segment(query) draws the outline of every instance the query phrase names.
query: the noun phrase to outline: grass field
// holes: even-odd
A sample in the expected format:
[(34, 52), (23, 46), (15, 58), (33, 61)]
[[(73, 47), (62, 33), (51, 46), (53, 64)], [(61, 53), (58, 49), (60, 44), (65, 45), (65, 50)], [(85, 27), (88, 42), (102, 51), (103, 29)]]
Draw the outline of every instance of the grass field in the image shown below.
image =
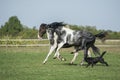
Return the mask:
[(56, 59), (55, 61), (53, 58), (53, 54), (50, 56), (48, 61), (46, 65), (42, 64), (42, 62), (46, 56), (49, 49), (48, 47), (0, 47), (0, 80), (119, 80), (120, 78), (120, 47), (100, 47), (101, 51), (107, 50), (107, 54), (104, 57), (107, 62), (108, 62), (109, 66), (110, 67), (107, 67), (101, 64), (98, 64), (92, 68), (93, 67), (89, 67), (87, 68), (84, 66), (80, 66), (79, 63), (82, 59), (83, 55), (83, 52), (81, 51), (77, 59), (74, 64), (75, 65), (69, 65), (69, 63), (73, 56), (73, 55), (69, 53), (73, 50), (72, 48), (66, 49), (61, 49), (61, 55), (65, 57), (68, 60), (66, 61), (60, 61)]

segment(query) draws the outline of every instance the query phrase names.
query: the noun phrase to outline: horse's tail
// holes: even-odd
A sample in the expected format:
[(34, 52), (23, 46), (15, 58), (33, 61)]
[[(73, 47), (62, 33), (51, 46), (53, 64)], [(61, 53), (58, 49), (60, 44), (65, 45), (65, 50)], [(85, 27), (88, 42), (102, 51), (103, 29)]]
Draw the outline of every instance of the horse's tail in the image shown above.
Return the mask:
[(94, 36), (98, 38), (103, 42), (106, 40), (106, 36), (109, 34), (106, 32), (101, 32), (97, 34)]
[(105, 50), (100, 56), (100, 58), (102, 58), (106, 52)]
[(100, 51), (99, 48), (98, 48), (94, 45), (90, 48), (92, 48), (94, 54), (96, 55), (100, 55)]

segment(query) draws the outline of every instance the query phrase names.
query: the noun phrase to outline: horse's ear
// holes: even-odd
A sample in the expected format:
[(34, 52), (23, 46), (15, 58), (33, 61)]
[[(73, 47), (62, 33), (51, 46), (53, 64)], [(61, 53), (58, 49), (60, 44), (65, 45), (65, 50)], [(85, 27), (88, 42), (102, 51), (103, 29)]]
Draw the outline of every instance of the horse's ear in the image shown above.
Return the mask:
[(47, 28), (47, 24), (43, 23), (39, 26), (42, 27)]

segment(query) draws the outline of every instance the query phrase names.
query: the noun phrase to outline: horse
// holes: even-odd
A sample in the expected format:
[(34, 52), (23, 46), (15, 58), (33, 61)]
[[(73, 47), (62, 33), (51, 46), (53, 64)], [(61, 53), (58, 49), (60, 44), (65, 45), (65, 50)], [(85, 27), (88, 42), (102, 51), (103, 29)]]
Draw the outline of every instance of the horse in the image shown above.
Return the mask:
[(46, 32), (47, 34), (48, 39), (50, 42), (50, 48), (49, 52), (46, 57), (44, 61), (43, 60), (43, 64), (45, 64), (47, 62), (48, 58), (52, 53), (54, 50), (55, 52), (54, 59), (58, 58), (60, 60), (67, 60), (61, 56), (59, 52), (60, 49), (62, 48), (66, 48), (74, 46), (74, 50), (75, 49), (72, 53), (74, 53), (74, 56), (70, 63), (73, 64), (73, 63), (78, 55), (78, 53), (80, 50), (84, 50), (84, 58), (88, 56), (88, 49), (91, 47), (95, 55), (100, 55), (100, 53), (99, 48), (98, 48), (94, 45), (96, 38), (97, 37), (101, 39), (105, 37), (105, 33), (103, 32), (99, 33), (95, 35), (94, 35), (91, 33), (87, 31), (79, 30), (78, 31), (70, 29), (71, 28), (67, 28), (68, 25), (63, 23), (64, 22), (55, 22), (48, 24), (42, 23), (40, 26), (38, 33), (38, 38), (42, 39), (42, 37)]

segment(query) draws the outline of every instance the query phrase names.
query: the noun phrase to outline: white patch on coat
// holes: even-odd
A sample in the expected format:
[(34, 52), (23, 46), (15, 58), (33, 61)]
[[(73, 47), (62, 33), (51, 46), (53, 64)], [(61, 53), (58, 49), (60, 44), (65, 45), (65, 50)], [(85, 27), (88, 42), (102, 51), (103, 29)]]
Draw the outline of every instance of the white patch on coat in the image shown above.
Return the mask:
[(71, 35), (71, 36), (69, 41), (71, 45), (73, 42), (74, 35), (73, 34), (74, 30), (68, 29), (70, 28), (63, 27), (62, 30), (63, 32), (65, 29), (66, 33), (66, 34), (64, 38), (64, 40), (65, 44), (67, 40), (67, 36), (70, 35)]

